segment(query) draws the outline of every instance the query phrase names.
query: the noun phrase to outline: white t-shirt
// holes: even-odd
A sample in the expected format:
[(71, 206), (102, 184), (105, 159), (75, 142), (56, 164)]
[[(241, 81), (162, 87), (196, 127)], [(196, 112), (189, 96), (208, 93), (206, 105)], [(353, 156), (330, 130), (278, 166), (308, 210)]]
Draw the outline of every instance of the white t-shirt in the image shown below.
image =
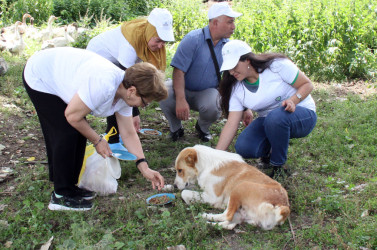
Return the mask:
[(121, 31), (121, 26), (118, 26), (117, 28), (107, 31), (96, 36), (90, 40), (88, 44), (86, 49), (94, 52), (109, 60), (117, 66), (121, 65), (126, 68), (128, 68), (137, 63), (142, 61), (137, 55), (135, 50), (130, 43), (126, 40)]
[[(296, 93), (298, 91), (292, 85), (299, 71), (296, 65), (288, 59), (277, 59), (271, 64), (270, 68), (265, 69), (262, 73), (259, 74), (259, 89), (254, 93), (250, 91), (244, 86), (243, 81), (238, 81), (235, 85), (230, 98), (229, 107), (229, 112), (234, 111), (242, 111), (245, 107), (257, 112), (260, 117), (265, 117), (271, 111), (281, 106), (282, 101), (286, 100)], [(311, 110), (316, 111), (315, 103), (311, 95), (309, 95), (297, 105), (307, 108)]]
[(132, 116), (132, 107), (128, 106), (121, 98), (114, 105), (113, 102), (116, 92), (124, 77), (125, 72), (104, 58), (90, 51), (68, 47), (62, 47), (39, 51), (32, 56), (27, 62), (24, 74), (27, 84), (34, 90), (55, 95), (61, 98), (67, 105), (77, 92), (81, 99), (89, 108), (94, 116), (105, 117), (112, 115), (116, 112), (124, 116)]

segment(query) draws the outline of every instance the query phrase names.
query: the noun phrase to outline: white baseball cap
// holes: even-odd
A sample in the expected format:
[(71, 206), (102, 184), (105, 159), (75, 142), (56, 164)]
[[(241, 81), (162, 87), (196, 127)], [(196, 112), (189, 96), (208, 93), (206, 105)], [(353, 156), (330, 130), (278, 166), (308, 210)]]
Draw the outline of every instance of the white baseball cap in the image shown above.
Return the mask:
[(236, 66), (239, 61), (240, 57), (246, 54), (251, 52), (251, 49), (249, 45), (242, 41), (238, 40), (231, 40), (224, 45), (222, 49), (223, 62), (220, 71), (228, 70), (232, 69)]
[(164, 41), (174, 41), (173, 27), (172, 25), (173, 19), (171, 14), (168, 10), (159, 8), (154, 8), (151, 12), (148, 17), (148, 22), (156, 28), (158, 36)]
[(213, 4), (210, 8), (208, 12), (208, 18), (211, 19), (215, 18), (219, 16), (223, 15), (235, 18), (240, 16), (243, 14), (233, 11), (228, 4), (229, 3), (224, 2), (220, 2), (220, 3)]

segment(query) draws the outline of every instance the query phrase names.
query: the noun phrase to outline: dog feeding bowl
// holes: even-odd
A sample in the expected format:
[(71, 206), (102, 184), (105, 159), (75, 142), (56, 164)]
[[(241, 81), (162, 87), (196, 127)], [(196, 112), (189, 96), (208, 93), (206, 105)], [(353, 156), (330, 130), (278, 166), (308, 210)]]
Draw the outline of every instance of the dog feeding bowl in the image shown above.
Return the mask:
[(117, 159), (122, 160), (128, 160), (133, 161), (131, 160), (136, 160), (137, 158), (136, 156), (132, 154), (127, 151), (119, 150), (115, 150), (111, 151), (113, 152), (112, 156)]
[(161, 193), (159, 194), (153, 195), (146, 199), (147, 204), (152, 205), (165, 205), (170, 203), (175, 199), (175, 195), (171, 193)]
[(161, 132), (154, 129), (142, 129), (139, 131), (141, 134), (148, 135), (153, 135), (157, 136), (155, 135), (159, 136), (163, 134)]

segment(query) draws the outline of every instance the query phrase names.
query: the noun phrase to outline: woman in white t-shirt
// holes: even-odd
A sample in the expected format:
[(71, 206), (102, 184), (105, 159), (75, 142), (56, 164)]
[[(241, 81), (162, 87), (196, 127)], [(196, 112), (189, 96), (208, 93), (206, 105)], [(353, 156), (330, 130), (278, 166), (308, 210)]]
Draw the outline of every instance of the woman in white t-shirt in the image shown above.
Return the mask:
[[(122, 69), (125, 69), (140, 61), (152, 63), (160, 70), (165, 71), (166, 67), (166, 57), (165, 42), (174, 41), (172, 21), (172, 16), (168, 10), (159, 8), (154, 8), (147, 18), (140, 18), (124, 22), (119, 26), (113, 29), (100, 34), (90, 40), (86, 49), (94, 52), (104, 57)], [(119, 137), (116, 135), (109, 138), (110, 147), (114, 150), (126, 150), (119, 142)], [(137, 132), (140, 130), (140, 124), (139, 109), (133, 108), (134, 125)], [(117, 127), (116, 116), (108, 116), (106, 133), (113, 127)]]
[(89, 210), (92, 206), (91, 200), (94, 196), (93, 192), (81, 189), (76, 186), (83, 162), (87, 138), (94, 145), (97, 152), (104, 157), (110, 157), (111, 151), (107, 142), (97, 133), (90, 126), (86, 119), (86, 115), (91, 114), (95, 116), (104, 117), (115, 114), (119, 124), (119, 133), (125, 139), (126, 145), (130, 152), (138, 157), (136, 164), (143, 176), (152, 182), (152, 187), (160, 189), (164, 184), (164, 179), (159, 172), (150, 169), (144, 155), (139, 138), (133, 126), (132, 115), (132, 107), (145, 106), (152, 101), (158, 101), (167, 98), (167, 90), (164, 84), (164, 74), (150, 63), (142, 63), (136, 64), (125, 71), (120, 69), (107, 60), (91, 51), (67, 47), (40, 51), (30, 57), (26, 64), (23, 75), (23, 81), (26, 89), (36, 109), (40, 122), (46, 145), (50, 178), (54, 183), (54, 189), (49, 206), (50, 210)]
[(307, 136), (314, 128), (317, 120), (316, 109), (314, 101), (310, 94), (313, 88), (311, 81), (300, 71), (294, 63), (283, 54), (269, 53), (257, 55), (251, 52), (251, 48), (245, 43), (236, 39), (227, 43), (222, 49), (223, 59), (221, 71), (224, 71), (219, 90), (221, 98), (220, 102), (227, 121), (222, 131), (216, 148), (223, 150), (227, 149), (235, 136), (244, 111), (248, 109), (258, 113), (258, 118), (250, 121), (245, 125), (247, 126), (238, 137), (235, 146), (236, 152), (245, 158), (262, 158), (259, 167), (265, 169), (271, 177), (283, 173), (288, 174), (288, 169), (284, 165), (287, 159), (288, 146), (290, 138), (299, 138)]

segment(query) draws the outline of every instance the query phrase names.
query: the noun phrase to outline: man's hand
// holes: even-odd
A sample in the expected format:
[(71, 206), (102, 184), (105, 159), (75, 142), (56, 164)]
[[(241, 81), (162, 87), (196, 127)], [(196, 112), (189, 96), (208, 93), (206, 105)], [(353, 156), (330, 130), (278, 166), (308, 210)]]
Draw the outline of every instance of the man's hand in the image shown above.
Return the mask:
[(176, 115), (178, 119), (183, 120), (188, 120), (190, 112), (190, 108), (189, 105), (185, 99), (181, 99), (183, 100), (176, 100)]

